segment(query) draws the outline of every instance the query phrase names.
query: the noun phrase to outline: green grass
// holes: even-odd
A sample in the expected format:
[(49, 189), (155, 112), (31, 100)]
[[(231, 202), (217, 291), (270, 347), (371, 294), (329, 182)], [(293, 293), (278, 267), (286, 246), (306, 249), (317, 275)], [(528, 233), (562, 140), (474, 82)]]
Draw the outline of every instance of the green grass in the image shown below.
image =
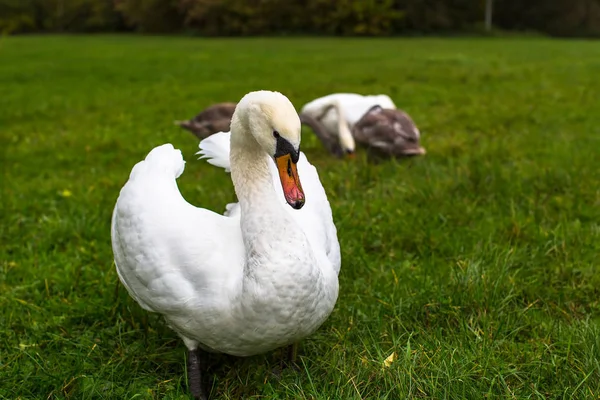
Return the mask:
[[(2, 226), (0, 256), (0, 397), (8, 399), (187, 399), (184, 346), (159, 317), (142, 311), (118, 282), (110, 244), (110, 214), (131, 167), (155, 146), (169, 141), (182, 150), (188, 164), (178, 186), (191, 203), (221, 212), (235, 198), (228, 174), (196, 158), (197, 140), (172, 124), (217, 101), (237, 101), (246, 92), (262, 88), (282, 91), (297, 105), (332, 92), (388, 93), (398, 106), (411, 114), (423, 133), (425, 157), (370, 163), (363, 150), (355, 161), (331, 159), (309, 130), (303, 131), (303, 150), (318, 168), (333, 209), (343, 256), (339, 300), (332, 315), (316, 334), (301, 343), (300, 373), (287, 369), (279, 379), (270, 373), (280, 360), (277, 352), (245, 359), (210, 357), (213, 398), (373, 399), (594, 398), (600, 397), (600, 163), (600, 45), (596, 42), (531, 39), (405, 39), (375, 40), (291, 39), (212, 40), (152, 37), (48, 37), (3, 38), (0, 42), (0, 129), (2, 136)], [(382, 363), (393, 352), (398, 358), (387, 368)]]

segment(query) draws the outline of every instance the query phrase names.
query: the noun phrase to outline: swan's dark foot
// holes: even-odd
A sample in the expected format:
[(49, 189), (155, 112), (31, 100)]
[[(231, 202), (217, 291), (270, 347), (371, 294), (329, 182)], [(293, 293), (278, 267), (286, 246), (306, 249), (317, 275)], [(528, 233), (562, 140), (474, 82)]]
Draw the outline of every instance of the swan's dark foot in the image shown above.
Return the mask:
[(296, 363), (298, 352), (298, 345), (299, 344), (296, 343), (289, 345), (286, 350), (287, 356), (287, 366), (295, 369), (299, 369), (299, 367), (297, 363)]
[(272, 373), (277, 379), (281, 378), (284, 369), (289, 368), (299, 372), (300, 368), (296, 363), (298, 346), (296, 343), (281, 349), (281, 355), (279, 365), (272, 369)]
[(201, 379), (201, 371), (200, 352), (197, 348), (196, 350), (190, 350), (188, 353), (188, 381), (189, 389), (194, 399), (195, 400), (208, 400), (203, 389)]

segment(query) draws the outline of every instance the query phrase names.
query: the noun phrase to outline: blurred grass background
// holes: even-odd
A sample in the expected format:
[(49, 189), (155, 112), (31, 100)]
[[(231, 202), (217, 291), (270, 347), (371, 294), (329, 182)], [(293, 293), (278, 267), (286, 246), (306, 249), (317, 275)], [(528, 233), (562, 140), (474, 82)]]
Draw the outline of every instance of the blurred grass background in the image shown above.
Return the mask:
[[(343, 256), (339, 300), (333, 315), (316, 334), (301, 344), (301, 372), (287, 370), (280, 379), (270, 373), (279, 360), (277, 352), (246, 359), (211, 357), (212, 393), (216, 399), (259, 398), (351, 399), (392, 398), (597, 398), (600, 394), (600, 273), (596, 265), (600, 246), (600, 80), (600, 48), (596, 42), (533, 39), (214, 39), (126, 36), (23, 36), (0, 40), (0, 129), (2, 144), (2, 225), (0, 255), (0, 396), (7, 399), (186, 398), (184, 347), (159, 317), (143, 312), (119, 284), (110, 248), (110, 215), (119, 192), (133, 165), (155, 146), (169, 142), (181, 149), (188, 164), (178, 186), (188, 202), (220, 212), (235, 198), (229, 175), (196, 158), (198, 140), (172, 123), (191, 116), (214, 102), (239, 100), (246, 92), (260, 89), (281, 90), (296, 106), (332, 92), (386, 93), (417, 121), (427, 153), (426, 157), (370, 163), (363, 150), (354, 161), (330, 158), (311, 131), (303, 130), (302, 149), (318, 169), (334, 213)], [(397, 360), (386, 368), (383, 361), (394, 353)]]

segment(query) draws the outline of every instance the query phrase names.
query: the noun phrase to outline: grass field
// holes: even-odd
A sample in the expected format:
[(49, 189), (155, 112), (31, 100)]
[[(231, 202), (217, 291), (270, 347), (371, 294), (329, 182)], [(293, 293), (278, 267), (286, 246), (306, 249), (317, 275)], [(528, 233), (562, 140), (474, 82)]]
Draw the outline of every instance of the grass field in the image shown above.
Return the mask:
[[(261, 88), (283, 91), (298, 108), (306, 101), (333, 92), (386, 93), (415, 119), (423, 134), (424, 157), (371, 163), (362, 150), (354, 161), (331, 159), (309, 130), (303, 132), (302, 148), (319, 171), (331, 203), (343, 253), (339, 300), (333, 314), (317, 333), (300, 344), (300, 371), (286, 370), (279, 379), (270, 372), (279, 362), (278, 352), (245, 359), (211, 356), (212, 398), (369, 399), (600, 398), (600, 385), (600, 145), (600, 42), (535, 39), (401, 39), (379, 40), (288, 39), (207, 40), (188, 38), (136, 37), (6, 37), (0, 41), (0, 131), (2, 135), (2, 225), (0, 257), (0, 397), (8, 399), (187, 399), (184, 346), (159, 317), (144, 312), (121, 287), (114, 267), (110, 242), (110, 214), (131, 167), (153, 147), (169, 141), (181, 149), (188, 164), (178, 186), (189, 202), (220, 212), (235, 198), (229, 175), (196, 158), (197, 140), (171, 121), (190, 117), (213, 102), (239, 100), (244, 93)], [(383, 361), (394, 353), (397, 358), (387, 367)]]

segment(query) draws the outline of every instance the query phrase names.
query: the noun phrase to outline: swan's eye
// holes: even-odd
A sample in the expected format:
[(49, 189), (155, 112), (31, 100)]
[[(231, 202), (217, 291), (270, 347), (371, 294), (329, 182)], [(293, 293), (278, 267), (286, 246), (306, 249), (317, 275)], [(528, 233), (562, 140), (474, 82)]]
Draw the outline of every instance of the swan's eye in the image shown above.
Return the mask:
[(273, 135), (275, 138), (279, 138), (280, 136), (279, 132), (275, 130), (273, 131)]

